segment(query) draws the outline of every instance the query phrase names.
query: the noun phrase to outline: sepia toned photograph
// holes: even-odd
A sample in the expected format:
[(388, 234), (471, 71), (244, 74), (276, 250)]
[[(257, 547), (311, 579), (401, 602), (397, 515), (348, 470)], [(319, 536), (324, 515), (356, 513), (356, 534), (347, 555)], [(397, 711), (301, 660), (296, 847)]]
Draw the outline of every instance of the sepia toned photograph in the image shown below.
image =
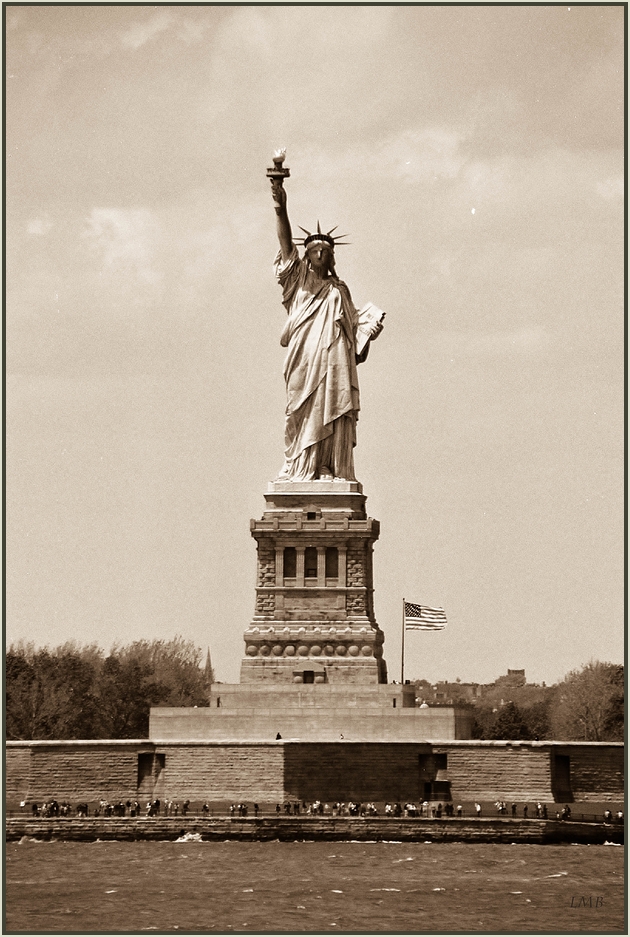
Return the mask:
[(625, 164), (626, 4), (46, 3), (3, 3), (5, 76), (5, 793), (4, 934), (626, 934), (625, 869)]

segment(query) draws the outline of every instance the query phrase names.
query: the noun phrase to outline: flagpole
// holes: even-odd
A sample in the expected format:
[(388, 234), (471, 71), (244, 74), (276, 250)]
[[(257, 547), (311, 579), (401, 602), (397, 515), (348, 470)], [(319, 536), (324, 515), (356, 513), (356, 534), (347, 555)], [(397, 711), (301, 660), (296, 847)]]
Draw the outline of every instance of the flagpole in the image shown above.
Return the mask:
[(401, 684), (404, 685), (404, 663), (405, 641), (405, 600), (403, 596), (402, 603), (402, 640), (401, 663)]

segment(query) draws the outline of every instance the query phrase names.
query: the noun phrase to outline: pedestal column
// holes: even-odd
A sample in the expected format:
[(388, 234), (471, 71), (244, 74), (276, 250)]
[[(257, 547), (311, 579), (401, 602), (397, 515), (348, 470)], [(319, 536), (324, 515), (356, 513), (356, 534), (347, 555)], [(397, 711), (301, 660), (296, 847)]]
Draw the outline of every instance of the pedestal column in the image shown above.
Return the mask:
[[(261, 520), (251, 522), (251, 532), (258, 545), (258, 565), (256, 613), (245, 634), (245, 655), (241, 670), (241, 682), (376, 684), (386, 682), (386, 667), (382, 656), (383, 634), (374, 618), (373, 603), (372, 556), (373, 546), (379, 535), (379, 522), (366, 516), (365, 500), (360, 483), (341, 481), (315, 481), (311, 482), (272, 482), (265, 495), (266, 509)], [(295, 549), (295, 576), (286, 576), (285, 559), (287, 549)], [(328, 550), (330, 568), (336, 566), (337, 576), (326, 576)], [(305, 556), (308, 552), (309, 570), (305, 578)]]

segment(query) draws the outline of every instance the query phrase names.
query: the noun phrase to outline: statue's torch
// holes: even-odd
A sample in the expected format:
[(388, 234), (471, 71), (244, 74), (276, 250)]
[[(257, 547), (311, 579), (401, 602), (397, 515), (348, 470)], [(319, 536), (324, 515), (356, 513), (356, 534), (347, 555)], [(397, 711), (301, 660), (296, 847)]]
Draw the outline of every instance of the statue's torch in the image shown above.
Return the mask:
[(271, 180), (272, 186), (272, 190), (278, 185), (282, 186), (284, 178), (290, 177), (290, 171), (288, 167), (284, 167), (283, 164), (286, 157), (286, 149), (282, 148), (275, 151), (273, 155), (273, 166), (268, 168), (266, 172), (267, 177)]

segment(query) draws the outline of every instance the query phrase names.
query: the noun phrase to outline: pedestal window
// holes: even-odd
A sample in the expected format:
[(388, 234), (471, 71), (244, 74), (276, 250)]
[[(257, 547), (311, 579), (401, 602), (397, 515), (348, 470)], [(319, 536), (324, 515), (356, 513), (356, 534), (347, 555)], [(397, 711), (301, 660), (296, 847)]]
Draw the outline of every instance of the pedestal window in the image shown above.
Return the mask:
[(317, 579), (318, 572), (317, 565), (317, 547), (306, 547), (304, 554), (304, 575), (305, 579)]
[(283, 558), (284, 566), (283, 575), (285, 579), (296, 579), (297, 558), (296, 547), (286, 547), (284, 550), (284, 554)]

